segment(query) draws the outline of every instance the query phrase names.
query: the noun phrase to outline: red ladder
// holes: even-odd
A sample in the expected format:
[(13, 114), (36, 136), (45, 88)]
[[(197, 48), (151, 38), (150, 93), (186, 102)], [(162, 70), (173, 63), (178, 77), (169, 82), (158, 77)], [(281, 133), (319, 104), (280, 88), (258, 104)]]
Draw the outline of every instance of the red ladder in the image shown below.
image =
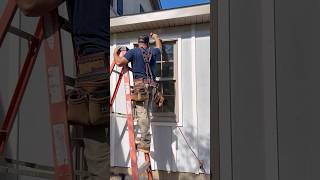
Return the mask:
[(39, 50), (43, 40), (44, 45), (46, 64), (46, 70), (48, 86), (49, 100), (50, 118), (52, 138), (52, 142), (54, 165), (54, 180), (72, 180), (74, 177), (70, 140), (69, 126), (67, 120), (65, 95), (64, 72), (62, 54), (59, 17), (57, 9), (40, 18), (34, 35), (26, 33), (15, 27), (11, 27), (11, 23), (17, 9), (17, 5), (15, 0), (9, 0), (0, 21), (0, 47), (8, 31), (29, 41), (29, 50), (19, 77), (17, 84), (4, 120), (0, 128), (0, 155), (2, 156), (5, 150), (5, 146), (13, 125), (19, 107), (22, 99), (36, 59)]
[(119, 75), (114, 92), (111, 99), (110, 104), (110, 112), (113, 110), (111, 109), (117, 94), (122, 78), (124, 78), (125, 91), (126, 97), (126, 111), (128, 130), (129, 139), (130, 151), (131, 164), (132, 178), (134, 180), (138, 180), (139, 178), (139, 174), (146, 172), (148, 176), (148, 180), (153, 180), (152, 169), (150, 159), (150, 154), (148, 153), (144, 153), (145, 161), (138, 169), (137, 160), (137, 152), (135, 143), (134, 126), (134, 121), (132, 111), (131, 91), (130, 80), (129, 72), (130, 68), (128, 66), (124, 67), (122, 67), (120, 72), (118, 72), (114, 70), (115, 66), (115, 62), (111, 63), (110, 74), (111, 75), (113, 71), (119, 73)]

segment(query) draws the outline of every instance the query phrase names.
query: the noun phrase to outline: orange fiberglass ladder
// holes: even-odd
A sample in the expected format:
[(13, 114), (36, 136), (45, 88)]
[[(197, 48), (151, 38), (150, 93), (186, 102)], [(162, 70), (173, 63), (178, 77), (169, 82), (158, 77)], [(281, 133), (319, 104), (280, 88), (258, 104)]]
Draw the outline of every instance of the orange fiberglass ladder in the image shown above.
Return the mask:
[(110, 76), (112, 72), (119, 74), (115, 89), (111, 98), (110, 103), (110, 113), (112, 110), (112, 106), (114, 102), (121, 82), (122, 78), (124, 79), (126, 106), (126, 110), (127, 122), (129, 139), (130, 151), (131, 167), (132, 179), (135, 180), (139, 180), (139, 175), (146, 171), (148, 178), (148, 180), (153, 180), (152, 170), (151, 166), (150, 157), (150, 153), (144, 153), (145, 162), (138, 168), (137, 161), (137, 153), (135, 141), (134, 126), (134, 120), (132, 110), (131, 92), (130, 79), (129, 71), (131, 70), (128, 66), (124, 67), (121, 68), (120, 72), (114, 70), (115, 66), (115, 62), (113, 61), (111, 65), (110, 72)]
[[(8, 31), (9, 32), (27, 40), (29, 44), (29, 49), (19, 76), (19, 78), (4, 119), (0, 128), (0, 149), (1, 163), (6, 163), (16, 165), (16, 168), (10, 169), (10, 167), (0, 167), (1, 172), (18, 174), (22, 175), (54, 179), (55, 180), (69, 180), (78, 179), (84, 176), (90, 176), (89, 172), (74, 170), (73, 163), (79, 161), (73, 161), (70, 134), (70, 127), (67, 119), (65, 91), (65, 85), (74, 86), (74, 79), (64, 75), (60, 28), (62, 28), (68, 32), (71, 32), (70, 23), (58, 15), (58, 10), (56, 9), (39, 19), (35, 33), (33, 35), (11, 26), (12, 20), (17, 10), (17, 5), (15, 0), (9, 0), (3, 13), (0, 19), (0, 48)], [(39, 165), (32, 163), (9, 159), (4, 157), (5, 146), (9, 136), (22, 99), (42, 42), (45, 54), (46, 70), (49, 99), (50, 121), (51, 126), (53, 159), (54, 167)], [(21, 166), (28, 169), (20, 169)]]

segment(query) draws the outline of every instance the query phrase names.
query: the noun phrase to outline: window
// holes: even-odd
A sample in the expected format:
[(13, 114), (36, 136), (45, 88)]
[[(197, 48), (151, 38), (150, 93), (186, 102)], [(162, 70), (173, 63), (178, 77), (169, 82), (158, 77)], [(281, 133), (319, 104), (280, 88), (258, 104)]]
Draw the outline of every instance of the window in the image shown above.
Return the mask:
[(115, 0), (110, 0), (110, 6), (113, 7), (114, 3), (113, 1)]
[(117, 0), (117, 12), (119, 15), (123, 15), (123, 0)]
[(140, 13), (141, 13), (145, 12), (143, 7), (140, 3)]

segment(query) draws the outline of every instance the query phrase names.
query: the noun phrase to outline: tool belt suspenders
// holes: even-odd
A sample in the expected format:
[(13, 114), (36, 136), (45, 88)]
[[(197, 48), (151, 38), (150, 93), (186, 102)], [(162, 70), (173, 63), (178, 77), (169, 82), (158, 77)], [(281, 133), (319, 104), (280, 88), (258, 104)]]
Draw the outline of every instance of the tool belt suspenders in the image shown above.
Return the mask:
[(150, 92), (153, 98), (154, 102), (157, 107), (161, 107), (164, 101), (164, 99), (161, 92), (158, 91), (158, 85), (154, 80), (154, 79), (150, 65), (150, 63), (152, 56), (152, 50), (150, 47), (147, 52), (142, 48), (140, 48), (141, 52), (142, 53), (145, 65), (145, 72), (147, 77), (144, 81), (144, 79), (136, 79), (134, 83), (134, 88), (132, 94), (132, 100), (135, 101), (143, 101), (149, 98), (149, 92)]
[(145, 71), (147, 78), (147, 83), (151, 86), (155, 84), (150, 66), (150, 62), (152, 57), (152, 49), (150, 48), (149, 47), (148, 52), (146, 52), (141, 48), (140, 48), (144, 59), (145, 67)]

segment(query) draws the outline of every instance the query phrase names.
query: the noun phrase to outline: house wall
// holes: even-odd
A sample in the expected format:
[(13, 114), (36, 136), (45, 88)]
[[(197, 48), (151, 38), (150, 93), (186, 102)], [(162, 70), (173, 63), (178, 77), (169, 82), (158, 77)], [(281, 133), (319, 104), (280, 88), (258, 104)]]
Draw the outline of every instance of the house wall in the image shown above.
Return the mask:
[[(210, 96), (209, 70), (210, 58), (210, 47), (209, 24), (199, 24), (172, 28), (156, 29), (151, 31), (158, 33), (162, 39), (171, 39), (180, 38), (181, 46), (180, 45), (181, 55), (181, 91), (179, 94), (182, 104), (181, 115), (182, 125), (181, 130), (185, 135), (188, 142), (199, 158), (205, 162), (206, 173), (210, 173), (210, 160), (209, 156), (210, 152), (209, 143), (210, 127), (210, 117), (209, 112), (210, 102), (208, 97)], [(152, 126), (152, 142), (151, 147), (152, 167), (159, 170), (186, 172), (191, 172), (195, 173), (199, 172), (198, 164), (179, 131), (176, 125), (163, 124), (161, 125), (153, 123)], [(111, 122), (111, 162), (111, 166), (130, 167), (128, 137), (126, 125), (126, 119), (118, 116), (113, 118)], [(132, 48), (132, 43), (137, 41), (137, 37), (141, 34), (147, 34), (152, 30), (147, 31), (131, 32), (112, 35), (110, 51), (112, 52), (116, 46), (125, 45)], [(125, 106), (124, 89), (122, 84), (117, 96), (114, 108), (114, 112), (125, 113)], [(116, 80), (115, 76), (111, 79), (112, 89)], [(141, 164), (143, 157), (141, 153), (139, 159)]]
[(319, 31), (320, 26), (318, 22), (320, 3), (315, 0), (302, 1), (277, 0), (273, 1), (263, 0), (230, 0), (228, 1), (218, 1), (218, 43), (217, 66), (219, 66), (219, 79), (217, 83), (219, 87), (220, 159), (220, 166), (218, 172), (221, 180), (296, 180), (300, 179), (309, 180), (319, 179), (320, 156), (319, 151), (320, 145), (318, 141), (319, 133), (319, 113), (318, 109), (319, 103), (319, 68), (320, 64), (319, 43), (320, 38)]

